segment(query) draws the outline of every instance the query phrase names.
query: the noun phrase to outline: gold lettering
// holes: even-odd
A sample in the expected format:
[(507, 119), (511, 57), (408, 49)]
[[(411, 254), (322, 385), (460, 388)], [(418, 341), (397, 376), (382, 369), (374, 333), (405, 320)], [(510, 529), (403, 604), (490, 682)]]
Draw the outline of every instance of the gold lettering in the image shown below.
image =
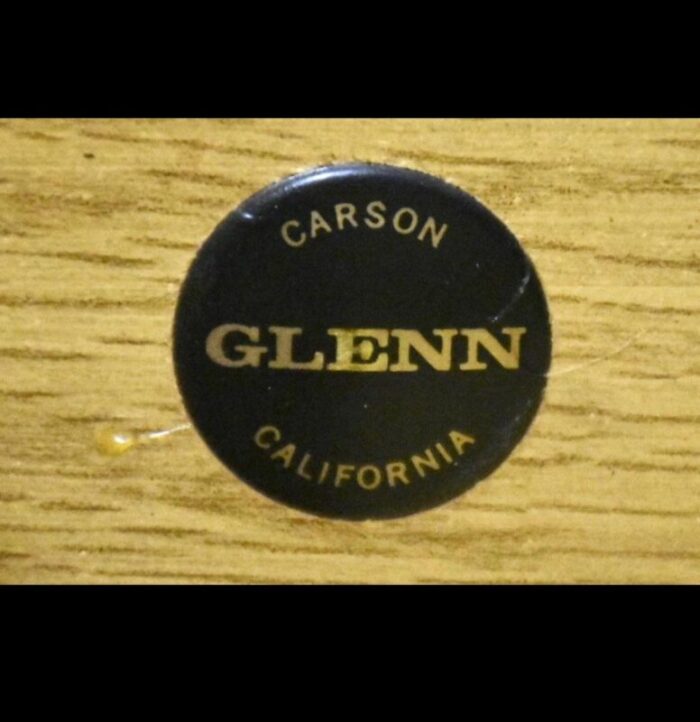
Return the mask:
[[(413, 208), (404, 207), (395, 212), (391, 220), (394, 230), (401, 235), (410, 235), (418, 229), (420, 221), (419, 215)], [(421, 225), (417, 237), (421, 241), (429, 240), (433, 248), (437, 249), (448, 231), (448, 224), (438, 222), (433, 216), (429, 216)], [(282, 225), (280, 231), (284, 242), (291, 247), (297, 248), (305, 244), (309, 238), (300, 221), (291, 218)], [(339, 232), (350, 226), (356, 228), (360, 226), (357, 217), (357, 207), (352, 203), (343, 202), (334, 205), (335, 227)], [(385, 227), (387, 221), (386, 216), (387, 207), (382, 201), (376, 200), (367, 204), (362, 220), (369, 229), (376, 230)], [(312, 210), (309, 215), (309, 236), (316, 239), (320, 232), (331, 234), (334, 230), (330, 223), (319, 210)]]
[[(396, 212), (393, 218), (393, 227), (399, 234), (408, 235), (414, 231), (419, 221), (417, 213), (412, 208), (403, 208)], [(406, 215), (410, 216), (410, 224), (406, 227), (401, 225), (401, 218)]]
[(442, 457), (450, 464), (453, 460), (452, 458), (442, 444), (443, 443), (436, 443), (436, 448)]
[(233, 349), (243, 355), (239, 358), (234, 360), (225, 355), (223, 346), (225, 338), (232, 333), (240, 333), (246, 336), (250, 340), (255, 342), (259, 341), (259, 329), (255, 327), (250, 327), (237, 324), (223, 324), (211, 331), (206, 340), (206, 352), (210, 359), (220, 365), (231, 368), (238, 368), (247, 366), (260, 367), (260, 357), (268, 351), (265, 347), (242, 344), (236, 345)]
[(521, 338), (526, 332), (526, 328), (522, 327), (516, 328), (503, 328), (501, 332), (511, 337), (511, 345), (510, 350), (506, 349), (494, 336), (485, 329), (462, 329), (460, 333), (468, 338), (468, 356), (467, 361), (459, 366), (460, 370), (482, 370), (487, 368), (487, 364), (478, 360), (478, 349), (480, 344), (506, 369), (519, 369)]
[(326, 461), (324, 461), (320, 475), (318, 481), (319, 484), (322, 484), (325, 480), (328, 474), (328, 472), (330, 468), (330, 464)]
[(306, 467), (311, 457), (309, 453), (305, 453), (300, 463), (297, 468), (296, 473), (303, 478), (309, 480), (312, 478), (306, 470)]
[[(338, 489), (351, 480), (356, 482), (361, 488), (371, 491), (378, 489), (386, 479), (390, 488), (411, 485), (408, 463), (396, 460), (382, 465), (367, 463), (358, 465), (346, 464), (335, 464), (334, 486)], [(311, 452), (304, 452), (299, 462), (293, 467), (297, 458), (297, 446), (293, 443), (287, 443), (271, 452), (269, 456), (272, 461), (280, 460), (285, 469), (294, 469), (295, 473), (301, 478), (311, 481), (315, 479), (320, 486), (330, 479), (330, 474), (334, 464), (323, 460), (318, 477), (312, 469), (313, 457)], [(438, 471), (442, 468), (440, 458), (436, 457), (435, 449), (447, 463), (453, 463), (453, 453), (445, 447), (448, 445), (440, 440), (420, 454), (415, 454), (410, 457), (410, 463), (420, 477), (425, 478), (429, 470)], [(283, 437), (282, 432), (274, 425), (260, 426), (253, 436), (254, 443), (261, 449), (271, 450)], [(476, 443), (475, 438), (453, 429), (448, 436), (449, 441), (458, 455), (463, 455), (469, 445)]]
[(335, 205), (336, 223), (339, 230), (343, 230), (345, 221), (349, 222), (353, 227), (357, 227), (359, 225), (355, 219), (356, 207), (350, 203), (340, 203)]
[(282, 460), (285, 468), (289, 468), (292, 462), (296, 448), (295, 444), (290, 443), (282, 447), (269, 456), (273, 460), (278, 458)]
[[(333, 328), (327, 330), (327, 334), (335, 338), (335, 357), (327, 365), (324, 351), (314, 351), (311, 360), (295, 359), (295, 338), (303, 333), (302, 327), (269, 326), (268, 331), (275, 336), (275, 350), (266, 346), (243, 343), (232, 345), (227, 336), (239, 333), (249, 341), (259, 342), (260, 328), (231, 323), (218, 326), (211, 331), (205, 342), (206, 355), (215, 363), (228, 368), (261, 367), (263, 355), (273, 350), (275, 356), (268, 361), (270, 369), (347, 371), (352, 372), (413, 372), (419, 369), (418, 358), (437, 371), (450, 371), (453, 366), (454, 339), (459, 334), (466, 338), (466, 360), (457, 365), (460, 371), (483, 371), (489, 367), (486, 361), (479, 358), (480, 347), (484, 348), (499, 365), (508, 370), (517, 370), (520, 366), (522, 338), (526, 332), (526, 327), (505, 327), (500, 331), (511, 340), (509, 348), (485, 328), (461, 329), (434, 329), (431, 334), (440, 341), (427, 338), (421, 331), (411, 329)], [(390, 346), (392, 337), (398, 340), (395, 348)]]
[[(335, 329), (328, 329), (328, 334), (336, 337), (336, 360), (327, 366), (328, 371), (356, 371), (361, 372), (386, 371), (388, 367), (388, 355), (384, 352), (378, 353), (375, 361), (370, 361), (375, 350), (375, 342), (377, 347), (386, 347), (389, 339), (389, 331), (382, 329)], [(358, 343), (357, 338), (366, 337)]]
[(441, 371), (450, 371), (452, 356), (452, 340), (457, 334), (457, 329), (434, 330), (433, 334), (442, 338), (442, 349), (438, 350), (431, 345), (420, 332), (412, 330), (398, 329), (392, 331), (391, 335), (399, 340), (398, 353), (398, 361), (390, 366), (390, 371), (414, 371), (419, 367), (410, 361), (410, 350), (413, 349), (418, 353), (435, 369)]
[(426, 221), (418, 235), (419, 240), (423, 241), (429, 231), (431, 235), (431, 241), (433, 248), (437, 249), (441, 240), (445, 235), (448, 228), (447, 224), (443, 224), (438, 232), (435, 219), (431, 216)]
[(355, 467), (354, 465), (338, 464), (336, 471), (335, 481), (334, 483), (335, 487), (340, 487), (344, 481), (347, 481)]
[(464, 452), (464, 447), (469, 444), (474, 444), (475, 440), (474, 437), (462, 434), (458, 431), (452, 431), (449, 433), (449, 437), (457, 452), (461, 456)]
[(400, 480), (403, 484), (407, 485), (411, 484), (409, 480), (406, 476), (406, 467), (405, 463), (397, 461), (386, 464), (386, 471), (389, 485), (392, 487), (396, 487), (396, 479)]
[(319, 229), (323, 230), (328, 233), (332, 233), (332, 229), (320, 213), (319, 211), (313, 210), (310, 215), (311, 227), (311, 237), (315, 238)]
[[(281, 433), (275, 426), (263, 426), (255, 433), (254, 440), (257, 446), (264, 449), (270, 449), (274, 442), (281, 440)], [(272, 435), (272, 439), (268, 442), (262, 437)]]
[[(365, 465), (358, 470), (357, 477), (358, 484), (363, 488), (367, 490), (374, 490), (381, 484), (382, 478), (382, 472), (377, 466), (369, 465)], [(367, 479), (368, 474), (373, 478)]]
[(269, 362), (269, 368), (276, 369), (319, 370), (324, 367), (324, 355), (320, 352), (315, 352), (313, 359), (305, 362), (297, 361), (293, 361), (293, 337), (302, 333), (302, 329), (290, 327), (270, 326), (268, 330), (277, 337), (276, 352), (276, 357)]
[(301, 235), (298, 238), (294, 239), (289, 235), (289, 229), (292, 227), (299, 228), (301, 225), (297, 220), (290, 220), (283, 224), (281, 231), (283, 239), (287, 244), (293, 247), (298, 247), (304, 244), (307, 239), (306, 233), (302, 231)]
[(439, 461), (437, 461), (431, 449), (426, 449), (424, 458), (418, 455), (414, 455), (411, 457), (411, 461), (419, 475), (423, 478), (425, 477), (424, 466), (438, 471), (440, 467)]
[(372, 229), (379, 229), (384, 227), (386, 221), (382, 213), (386, 211), (386, 206), (380, 201), (373, 201), (367, 205), (366, 212), (373, 220), (369, 220), (365, 217), (364, 221), (367, 226)]

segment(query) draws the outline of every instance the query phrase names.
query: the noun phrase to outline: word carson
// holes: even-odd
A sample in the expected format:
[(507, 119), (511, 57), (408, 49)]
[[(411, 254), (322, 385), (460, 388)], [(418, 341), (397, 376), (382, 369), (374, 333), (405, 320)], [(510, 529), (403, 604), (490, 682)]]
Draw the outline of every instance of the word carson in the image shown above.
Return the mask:
[(429, 239), (433, 248), (437, 249), (448, 229), (447, 223), (438, 223), (431, 215), (424, 221), (414, 209), (409, 207), (400, 208), (388, 217), (386, 216), (387, 206), (381, 201), (374, 201), (367, 204), (362, 216), (358, 218), (358, 210), (353, 203), (336, 203), (332, 212), (325, 211), (325, 216), (319, 210), (310, 210), (308, 224), (303, 224), (297, 219), (288, 220), (280, 228), (281, 237), (287, 245), (295, 248), (304, 245), (309, 237), (314, 240), (320, 233), (331, 234), (334, 230), (343, 231), (346, 227), (357, 228), (361, 226), (371, 230), (379, 230), (387, 226), (393, 229), (397, 234), (407, 236), (415, 234), (420, 242)]
[[(298, 327), (268, 326), (267, 331), (274, 339), (271, 350), (267, 345), (260, 345), (260, 328), (230, 323), (218, 326), (206, 338), (206, 352), (209, 358), (218, 365), (230, 368), (261, 367), (265, 355), (268, 368), (301, 371), (389, 372), (413, 372), (420, 367), (414, 362), (416, 355), (437, 371), (450, 371), (453, 367), (453, 352), (456, 348), (461, 357), (457, 358), (459, 371), (479, 371), (487, 368), (487, 363), (479, 358), (479, 349), (483, 347), (504, 369), (519, 369), (521, 340), (526, 331), (524, 327), (503, 328), (501, 332), (510, 339), (509, 349), (486, 329), (436, 329), (431, 332), (440, 341), (435, 345), (417, 330), (368, 328), (360, 329), (331, 328), (326, 331), (328, 335), (335, 338), (335, 356), (328, 361), (322, 351), (315, 351), (310, 359), (299, 359), (295, 353), (294, 342), (304, 331)], [(241, 337), (253, 343), (238, 343), (231, 348), (232, 339)]]

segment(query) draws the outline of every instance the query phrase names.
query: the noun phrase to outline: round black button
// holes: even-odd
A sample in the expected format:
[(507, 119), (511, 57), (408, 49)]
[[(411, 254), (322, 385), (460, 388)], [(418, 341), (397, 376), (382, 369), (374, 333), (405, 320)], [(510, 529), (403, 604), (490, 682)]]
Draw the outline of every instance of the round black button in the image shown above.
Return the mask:
[(533, 265), (504, 224), (469, 194), (439, 179), (417, 171), (381, 165), (354, 164), (319, 168), (284, 180), (257, 193), (221, 222), (198, 252), (181, 290), (174, 325), (174, 358), (178, 383), (188, 412), (197, 430), (220, 460), (241, 479), (273, 499), (318, 515), (354, 519), (398, 517), (433, 507), (459, 495), (501, 464), (525, 433), (541, 403), (551, 356), (551, 336), (546, 299)]

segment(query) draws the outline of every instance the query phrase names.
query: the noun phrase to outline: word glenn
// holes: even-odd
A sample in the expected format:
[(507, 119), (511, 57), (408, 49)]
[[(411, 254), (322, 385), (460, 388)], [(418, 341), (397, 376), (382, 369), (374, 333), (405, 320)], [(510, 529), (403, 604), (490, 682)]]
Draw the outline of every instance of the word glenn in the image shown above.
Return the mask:
[[(419, 369), (418, 359), (437, 371), (452, 371), (456, 363), (459, 371), (483, 371), (489, 366), (479, 353), (482, 348), (504, 369), (514, 370), (520, 367), (521, 338), (527, 332), (525, 327), (509, 327), (501, 329), (501, 333), (510, 339), (508, 348), (485, 328), (465, 329), (434, 329), (431, 334), (437, 339), (435, 344), (417, 330), (366, 328), (357, 329), (331, 328), (326, 333), (335, 339), (335, 354), (329, 358), (321, 351), (314, 351), (311, 358), (302, 359), (298, 357), (294, 341), (304, 333), (300, 327), (269, 326), (266, 331), (275, 339), (269, 346), (260, 344), (261, 328), (231, 323), (216, 326), (206, 339), (206, 353), (213, 362), (226, 368), (259, 367), (265, 365), (270, 369), (302, 371), (361, 372), (414, 372)], [(241, 338), (253, 343), (234, 343)]]

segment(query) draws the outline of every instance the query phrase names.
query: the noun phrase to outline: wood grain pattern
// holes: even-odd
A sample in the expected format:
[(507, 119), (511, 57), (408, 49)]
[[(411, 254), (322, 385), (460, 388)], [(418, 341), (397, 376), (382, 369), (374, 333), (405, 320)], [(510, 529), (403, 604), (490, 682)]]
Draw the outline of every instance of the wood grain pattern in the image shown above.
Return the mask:
[[(0, 582), (700, 582), (700, 330), (700, 122), (694, 120), (274, 121), (164, 120), (0, 120)], [(367, 160), (407, 165), (443, 176), (480, 198), (509, 225), (534, 260), (549, 296), (555, 332), (554, 365), (544, 405), (526, 439), (494, 475), (458, 500), (433, 511), (391, 522), (346, 523), (322, 520), (273, 504), (230, 476), (192, 431), (113, 459), (100, 458), (92, 442), (95, 428), (108, 422), (124, 428), (156, 429), (182, 422), (184, 415), (170, 364), (170, 330), (177, 290), (198, 245), (237, 202), (279, 177), (320, 163)], [(604, 362), (590, 363), (633, 341)]]

